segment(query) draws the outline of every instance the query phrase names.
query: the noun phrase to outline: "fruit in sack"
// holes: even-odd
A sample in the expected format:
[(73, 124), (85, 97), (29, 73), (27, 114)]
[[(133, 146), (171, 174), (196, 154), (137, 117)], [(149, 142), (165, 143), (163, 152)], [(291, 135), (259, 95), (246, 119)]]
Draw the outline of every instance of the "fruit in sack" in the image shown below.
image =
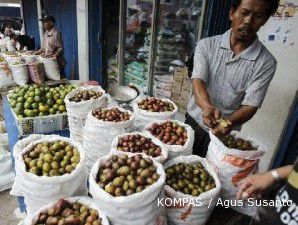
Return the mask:
[(72, 97), (68, 101), (75, 102), (87, 101), (91, 99), (96, 99), (100, 98), (103, 94), (104, 93), (90, 90), (81, 90)]
[(112, 108), (108, 109), (96, 109), (92, 111), (92, 115), (98, 119), (100, 120), (114, 122), (122, 122), (126, 121), (130, 119), (130, 114), (127, 112), (120, 111), (118, 108)]
[(141, 100), (138, 104), (138, 106), (140, 109), (152, 112), (162, 112), (173, 111), (174, 109), (174, 105), (170, 102), (166, 101), (156, 98), (148, 98)]

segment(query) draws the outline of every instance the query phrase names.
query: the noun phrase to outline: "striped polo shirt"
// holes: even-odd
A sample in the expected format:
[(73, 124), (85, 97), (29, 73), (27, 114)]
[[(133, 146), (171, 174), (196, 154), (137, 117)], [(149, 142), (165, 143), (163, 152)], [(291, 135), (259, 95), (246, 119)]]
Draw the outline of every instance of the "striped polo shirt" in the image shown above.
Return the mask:
[[(265, 46), (261, 43), (257, 37), (249, 47), (235, 57), (230, 45), (230, 40), (231, 30), (228, 31), (222, 35), (215, 36), (203, 39), (198, 42), (195, 53), (192, 79), (200, 79), (206, 82), (207, 90), (211, 100), (215, 107), (221, 111), (223, 117), (228, 117), (243, 105), (247, 105), (260, 108), (264, 99), (266, 92), (275, 72), (277, 63), (275, 59)], [(207, 131), (210, 130), (203, 124), (202, 117), (202, 111), (196, 103), (193, 95), (189, 102), (187, 112), (201, 127)], [(236, 127), (235, 130), (240, 130), (242, 127)]]

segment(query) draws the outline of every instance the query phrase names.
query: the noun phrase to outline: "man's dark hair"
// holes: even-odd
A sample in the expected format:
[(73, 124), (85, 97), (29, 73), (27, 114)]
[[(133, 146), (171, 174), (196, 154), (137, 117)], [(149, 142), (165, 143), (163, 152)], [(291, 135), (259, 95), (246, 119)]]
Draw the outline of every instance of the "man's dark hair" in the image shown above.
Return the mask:
[[(263, 1), (267, 2), (268, 5), (269, 3), (268, 17), (272, 15), (277, 11), (279, 4), (279, 0), (261, 0), (259, 1)], [(242, 0), (232, 0), (231, 3), (231, 8), (237, 9), (240, 4), (241, 4)]]

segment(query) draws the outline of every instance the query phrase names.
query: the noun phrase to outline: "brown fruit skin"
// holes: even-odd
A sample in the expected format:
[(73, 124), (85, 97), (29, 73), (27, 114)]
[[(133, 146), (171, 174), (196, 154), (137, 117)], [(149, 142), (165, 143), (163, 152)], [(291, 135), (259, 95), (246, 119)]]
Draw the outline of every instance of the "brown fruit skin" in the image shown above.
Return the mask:
[(46, 221), (46, 225), (58, 225), (58, 218), (50, 216), (49, 216)]
[(56, 214), (60, 213), (66, 208), (70, 206), (70, 203), (63, 199), (61, 199), (56, 203), (55, 208)]

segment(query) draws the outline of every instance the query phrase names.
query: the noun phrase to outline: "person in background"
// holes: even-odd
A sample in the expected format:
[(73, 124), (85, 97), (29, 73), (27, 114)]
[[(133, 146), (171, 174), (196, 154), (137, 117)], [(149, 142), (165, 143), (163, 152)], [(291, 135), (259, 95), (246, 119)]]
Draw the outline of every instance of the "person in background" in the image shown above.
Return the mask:
[(277, 184), (281, 183), (285, 184), (281, 188), (276, 195), (275, 200), (278, 201), (286, 201), (289, 203), (277, 204), (275, 206), (275, 213), (278, 215), (273, 225), (293, 225), (298, 224), (298, 173), (298, 160), (294, 165), (290, 165), (279, 168), (268, 172), (252, 175), (244, 179), (238, 184), (239, 188), (237, 196), (237, 199), (260, 198), (262, 194), (268, 192), (268, 190)]
[(12, 37), (10, 36), (14, 34), (14, 31), (12, 27), (11, 23), (8, 23), (5, 28), (4, 33), (5, 36), (10, 37)]
[(66, 63), (65, 59), (63, 55), (64, 49), (63, 45), (63, 41), (60, 33), (55, 27), (55, 18), (52, 16), (46, 16), (43, 18), (39, 20), (42, 21), (45, 32), (43, 37), (43, 41), (41, 49), (40, 49), (34, 53), (38, 55), (40, 54), (46, 57), (52, 57), (56, 58), (60, 69), (60, 74), (65, 77), (65, 71), (64, 71)]
[[(194, 67), (192, 75), (193, 91), (193, 95), (189, 102), (185, 122), (191, 126), (195, 132), (195, 139), (193, 153), (201, 156), (205, 158), (210, 140), (208, 132), (211, 128), (214, 135), (221, 136), (229, 134), (231, 130), (240, 130), (242, 125), (251, 119), (261, 106), (267, 91), (269, 85), (275, 72), (277, 63), (275, 59), (262, 43), (258, 39), (257, 33), (259, 30), (275, 12), (279, 4), (279, 0), (232, 0), (229, 16), (231, 23), (231, 29), (222, 35), (206, 38), (199, 41), (196, 48), (194, 59)], [(224, 118), (230, 121), (227, 127), (223, 128), (218, 123), (219, 118)]]

